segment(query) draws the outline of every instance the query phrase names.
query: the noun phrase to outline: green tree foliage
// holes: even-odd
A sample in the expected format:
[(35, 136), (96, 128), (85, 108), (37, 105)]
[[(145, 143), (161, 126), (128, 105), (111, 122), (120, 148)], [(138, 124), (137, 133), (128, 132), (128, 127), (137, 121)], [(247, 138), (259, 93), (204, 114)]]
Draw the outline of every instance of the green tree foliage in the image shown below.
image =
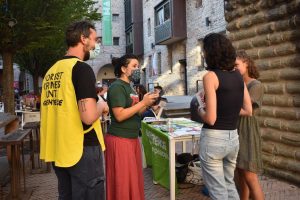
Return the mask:
[(0, 51), (3, 61), (3, 93), (5, 108), (5, 112), (14, 112), (13, 77), (13, 57), (22, 68), (26, 69), (33, 74), (35, 81), (35, 87), (37, 87), (37, 79), (39, 75), (43, 75), (55, 60), (63, 55), (65, 50), (64, 39), (64, 34), (66, 26), (72, 22), (83, 19), (92, 20), (100, 20), (100, 15), (95, 8), (95, 1), (91, 0), (53, 0), (49, 1), (39, 0), (1, 0), (0, 9)]

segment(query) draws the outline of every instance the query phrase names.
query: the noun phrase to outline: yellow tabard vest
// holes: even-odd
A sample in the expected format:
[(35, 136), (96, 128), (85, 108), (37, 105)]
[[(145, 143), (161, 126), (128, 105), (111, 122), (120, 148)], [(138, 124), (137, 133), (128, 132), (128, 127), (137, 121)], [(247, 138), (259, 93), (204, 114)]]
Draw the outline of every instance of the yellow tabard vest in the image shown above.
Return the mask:
[(41, 101), (41, 123), (40, 134), (41, 132), (40, 141), (40, 157), (47, 162), (55, 162), (55, 165), (61, 167), (69, 167), (75, 165), (80, 159), (82, 157), (83, 149), (84, 134), (88, 132), (94, 128), (98, 138), (102, 150), (105, 151), (103, 136), (100, 124), (100, 120), (95, 121), (89, 129), (84, 131), (78, 108), (74, 87), (72, 81), (72, 70), (74, 66), (79, 59), (75, 58), (71, 58), (69, 59), (64, 59), (57, 62), (51, 67), (43, 79)]

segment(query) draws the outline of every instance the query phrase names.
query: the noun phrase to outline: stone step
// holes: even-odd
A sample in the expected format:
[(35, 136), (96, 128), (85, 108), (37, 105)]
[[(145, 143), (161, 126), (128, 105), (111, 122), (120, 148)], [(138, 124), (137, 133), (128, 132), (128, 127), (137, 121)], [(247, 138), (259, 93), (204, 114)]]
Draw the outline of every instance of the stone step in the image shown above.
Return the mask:
[(164, 110), (165, 113), (174, 113), (185, 112), (190, 113), (190, 109), (173, 109), (171, 110)]
[(165, 116), (168, 118), (176, 118), (181, 117), (190, 118), (190, 112), (174, 112), (170, 113), (165, 113)]

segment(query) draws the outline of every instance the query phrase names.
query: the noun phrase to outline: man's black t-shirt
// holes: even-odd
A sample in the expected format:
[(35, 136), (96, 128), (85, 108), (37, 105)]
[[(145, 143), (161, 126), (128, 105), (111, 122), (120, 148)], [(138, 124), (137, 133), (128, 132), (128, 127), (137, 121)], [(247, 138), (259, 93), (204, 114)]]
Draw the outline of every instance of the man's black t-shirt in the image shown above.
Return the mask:
[[(94, 98), (98, 102), (98, 98), (96, 92), (96, 86), (95, 88), (96, 81), (94, 73), (92, 69), (87, 63), (80, 61), (78, 61), (73, 68), (72, 75), (72, 80), (74, 87), (77, 100), (88, 98)], [(87, 146), (93, 146), (100, 145), (98, 140), (97, 137), (95, 130), (93, 129), (84, 135), (84, 145)], [(87, 125), (82, 122), (84, 130), (86, 130), (92, 126), (88, 125)], [(74, 58), (74, 56), (66, 56), (62, 59)]]

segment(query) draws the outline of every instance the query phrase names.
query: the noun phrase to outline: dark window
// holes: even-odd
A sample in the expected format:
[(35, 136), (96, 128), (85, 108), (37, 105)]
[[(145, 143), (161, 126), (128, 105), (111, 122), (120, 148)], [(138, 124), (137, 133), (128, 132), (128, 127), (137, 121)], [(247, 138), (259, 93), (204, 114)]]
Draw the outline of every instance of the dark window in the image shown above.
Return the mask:
[(129, 27), (131, 25), (132, 21), (132, 17), (131, 10), (132, 12), (131, 5), (131, 0), (124, 0), (125, 8), (125, 27)]
[(163, 24), (168, 20), (170, 19), (170, 5), (169, 1), (166, 1), (162, 3), (162, 4), (155, 8), (155, 25), (158, 26)]
[(132, 30), (132, 29), (126, 32), (126, 45), (129, 45), (133, 43)]
[(195, 5), (196, 8), (202, 7), (202, 0), (196, 0)]
[(161, 66), (161, 52), (158, 52), (157, 59), (157, 63), (158, 75), (161, 75), (162, 71)]
[(113, 45), (118, 46), (119, 44), (119, 37), (113, 37)]
[(119, 15), (120, 14), (113, 14), (112, 17), (112, 21), (118, 21)]
[(170, 20), (170, 6), (169, 2), (165, 4), (164, 7), (164, 19), (166, 22), (169, 18)]
[(130, 29), (126, 31), (126, 53), (133, 53), (133, 34), (132, 29)]
[(151, 20), (149, 17), (147, 22), (148, 32), (148, 36), (151, 36)]
[(149, 72), (149, 77), (152, 77), (153, 75), (153, 68), (152, 61), (152, 57), (151, 54), (148, 58)]

